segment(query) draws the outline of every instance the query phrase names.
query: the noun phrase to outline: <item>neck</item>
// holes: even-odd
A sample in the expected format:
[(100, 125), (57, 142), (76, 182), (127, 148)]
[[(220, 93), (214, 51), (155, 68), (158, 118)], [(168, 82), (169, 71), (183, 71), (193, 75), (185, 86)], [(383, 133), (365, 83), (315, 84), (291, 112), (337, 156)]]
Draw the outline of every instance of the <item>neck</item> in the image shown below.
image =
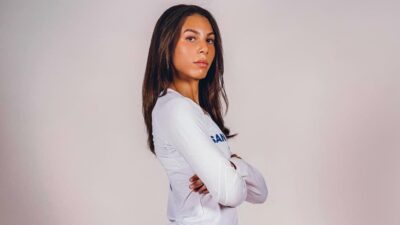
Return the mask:
[(198, 92), (199, 81), (197, 80), (195, 80), (191, 82), (185, 82), (177, 80), (176, 80), (172, 82), (169, 87), (170, 88), (178, 92), (184, 96), (189, 98), (191, 99), (198, 104), (199, 104), (199, 90)]

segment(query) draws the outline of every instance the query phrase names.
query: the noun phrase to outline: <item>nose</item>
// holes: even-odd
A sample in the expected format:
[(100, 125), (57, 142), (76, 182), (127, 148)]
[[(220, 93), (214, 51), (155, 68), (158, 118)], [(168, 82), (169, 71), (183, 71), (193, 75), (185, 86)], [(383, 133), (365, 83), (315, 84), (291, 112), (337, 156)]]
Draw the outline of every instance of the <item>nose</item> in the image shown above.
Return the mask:
[(201, 45), (200, 43), (199, 49), (200, 48), (199, 52), (201, 53), (208, 54), (208, 47), (207, 43), (203, 43), (203, 41)]

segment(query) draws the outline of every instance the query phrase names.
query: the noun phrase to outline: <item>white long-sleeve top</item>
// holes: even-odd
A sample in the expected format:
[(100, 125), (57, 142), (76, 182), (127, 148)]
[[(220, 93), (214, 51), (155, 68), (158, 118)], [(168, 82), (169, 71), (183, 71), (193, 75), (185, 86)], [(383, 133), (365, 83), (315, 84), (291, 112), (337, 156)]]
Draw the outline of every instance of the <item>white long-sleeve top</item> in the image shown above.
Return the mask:
[[(165, 170), (169, 181), (169, 190), (167, 210), (168, 225), (238, 225), (238, 220), (236, 207), (245, 201), (252, 203), (261, 203), (265, 202), (268, 192), (265, 181), (261, 173), (254, 167), (242, 159), (231, 157), (231, 152), (226, 137), (209, 115), (203, 111), (199, 105), (189, 98), (168, 87), (166, 95), (159, 97), (152, 112), (152, 119), (153, 139), (156, 156)], [(208, 194), (200, 194), (190, 189), (190, 179), (196, 173), (206, 186), (209, 192)], [(230, 165), (230, 160), (235, 164), (236, 170)]]

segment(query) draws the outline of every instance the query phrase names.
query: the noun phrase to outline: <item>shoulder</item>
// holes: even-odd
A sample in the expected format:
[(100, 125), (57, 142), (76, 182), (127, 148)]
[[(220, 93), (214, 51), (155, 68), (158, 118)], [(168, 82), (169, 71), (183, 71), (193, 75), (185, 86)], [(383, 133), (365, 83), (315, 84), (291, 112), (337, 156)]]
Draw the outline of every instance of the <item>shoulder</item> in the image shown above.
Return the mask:
[(166, 95), (158, 98), (155, 106), (152, 113), (153, 119), (166, 120), (170, 120), (176, 118), (185, 117), (190, 115), (194, 116), (198, 114), (196, 107), (187, 99), (174, 93), (167, 93)]
[(198, 106), (188, 98), (179, 95), (171, 92), (163, 96), (159, 97), (153, 110), (152, 115), (153, 132), (168, 142), (176, 144), (178, 142), (200, 134), (204, 134), (207, 129), (207, 122), (204, 118), (204, 114)]

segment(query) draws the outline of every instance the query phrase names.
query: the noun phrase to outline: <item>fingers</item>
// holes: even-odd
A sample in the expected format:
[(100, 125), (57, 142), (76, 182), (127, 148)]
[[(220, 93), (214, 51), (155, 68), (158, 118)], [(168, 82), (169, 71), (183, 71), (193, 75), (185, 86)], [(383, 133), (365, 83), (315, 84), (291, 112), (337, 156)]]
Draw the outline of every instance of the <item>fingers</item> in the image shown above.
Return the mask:
[(198, 190), (198, 192), (201, 194), (206, 194), (206, 191), (208, 194), (208, 191), (205, 185), (201, 186)]
[(192, 177), (188, 180), (193, 182), (199, 179), (197, 175), (196, 174), (192, 176)]
[(191, 183), (189, 186), (190, 189), (201, 194), (205, 194), (209, 193), (206, 186), (204, 184), (199, 178), (196, 174), (189, 179)]
[(234, 157), (241, 159), (243, 159), (241, 157), (236, 154), (231, 154), (230, 158), (231, 156), (231, 158)]
[(200, 179), (199, 179), (195, 181), (190, 184), (189, 188), (195, 191), (199, 190), (197, 189), (204, 185)]

